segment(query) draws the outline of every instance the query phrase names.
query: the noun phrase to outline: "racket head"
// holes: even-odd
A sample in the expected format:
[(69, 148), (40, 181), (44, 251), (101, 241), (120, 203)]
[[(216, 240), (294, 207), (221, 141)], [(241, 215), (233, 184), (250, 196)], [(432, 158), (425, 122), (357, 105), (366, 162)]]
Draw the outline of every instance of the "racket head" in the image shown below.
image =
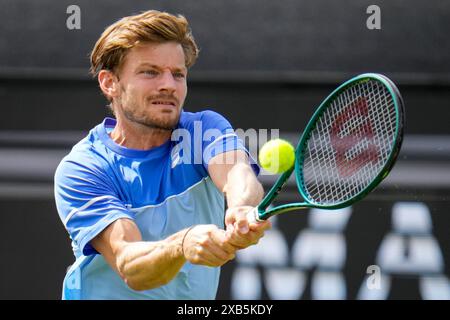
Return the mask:
[(331, 93), (320, 105), (308, 124), (302, 136), (296, 149), (295, 173), (298, 189), (305, 201), (304, 206), (328, 209), (336, 209), (348, 206), (364, 197), (378, 185), (388, 174), (395, 163), (402, 144), (404, 124), (404, 106), (402, 97), (398, 89), (392, 81), (383, 75), (372, 73), (367, 73), (355, 77), (344, 83)]

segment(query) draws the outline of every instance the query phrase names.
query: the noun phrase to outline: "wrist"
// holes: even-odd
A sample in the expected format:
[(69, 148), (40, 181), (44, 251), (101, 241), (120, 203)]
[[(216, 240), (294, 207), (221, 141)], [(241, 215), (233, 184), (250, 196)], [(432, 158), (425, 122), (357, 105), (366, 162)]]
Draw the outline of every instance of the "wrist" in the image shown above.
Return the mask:
[(256, 206), (260, 203), (263, 198), (264, 194), (264, 190), (261, 184), (255, 183), (250, 186), (240, 190), (234, 190), (226, 195), (227, 200), (227, 204), (229, 208), (233, 207), (246, 206)]
[(181, 243), (181, 251), (183, 258), (187, 259), (186, 258), (185, 252), (185, 244), (188, 233), (196, 226), (194, 225), (188, 228), (187, 228), (183, 235)]

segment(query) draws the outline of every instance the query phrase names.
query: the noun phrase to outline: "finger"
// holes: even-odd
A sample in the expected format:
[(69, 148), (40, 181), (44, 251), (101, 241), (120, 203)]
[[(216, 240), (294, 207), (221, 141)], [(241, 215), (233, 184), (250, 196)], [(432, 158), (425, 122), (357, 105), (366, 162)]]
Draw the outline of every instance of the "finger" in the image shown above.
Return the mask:
[(218, 263), (222, 264), (228, 261), (233, 258), (234, 258), (234, 251), (236, 250), (230, 250), (231, 252), (229, 253), (225, 250), (219, 245), (215, 243), (215, 242), (212, 238), (214, 234), (217, 234), (217, 232), (213, 232), (212, 231), (210, 240), (206, 243), (204, 245), (202, 249), (204, 249), (202, 251), (209, 260), (212, 260), (216, 262), (214, 263)]
[(260, 239), (264, 236), (264, 231), (257, 232), (253, 231), (251, 231), (249, 232), (250, 238), (250, 245), (254, 245), (258, 243)]
[[(239, 235), (235, 233), (230, 237), (229, 238), (229, 243), (230, 243), (234, 246), (240, 249), (242, 249), (246, 248), (251, 245), (257, 244), (262, 237), (264, 236), (264, 231), (262, 227), (261, 229), (260, 229), (256, 231), (250, 231), (245, 235)], [(263, 227), (266, 228), (267, 226)]]
[(219, 231), (223, 232), (224, 231), (219, 229), (214, 225), (205, 225), (194, 229), (188, 235), (186, 239), (187, 246), (185, 251), (186, 257), (191, 263), (212, 266), (216, 266), (221, 265), (225, 262), (232, 258), (230, 254), (221, 249), (222, 252), (216, 250), (217, 245), (211, 240), (213, 234)]
[(236, 211), (235, 218), (236, 220), (234, 224), (239, 233), (244, 234), (246, 234), (249, 230), (249, 224), (246, 216), (246, 212), (242, 211), (238, 211), (237, 213)]
[(200, 255), (197, 255), (191, 260), (190, 261), (192, 264), (208, 266), (212, 267), (221, 266), (220, 261), (219, 261), (213, 256), (202, 254), (198, 254)]
[(272, 224), (270, 220), (266, 220), (264, 221), (255, 223), (251, 223), (249, 226), (249, 229), (252, 231), (258, 232), (267, 230), (271, 228), (272, 226)]
[(230, 210), (232, 209), (228, 209), (225, 216), (225, 224), (227, 227), (228, 229), (228, 226), (233, 225), (235, 221), (235, 218), (232, 211)]
[(217, 247), (213, 247), (211, 248), (207, 248), (209, 249), (204, 252), (204, 259), (208, 264), (210, 266), (221, 266), (227, 262), (233, 259), (234, 259), (235, 255), (234, 253), (230, 254), (223, 250)]
[(242, 249), (248, 246), (249, 240), (250, 242), (249, 234), (241, 235), (241, 234), (237, 232), (234, 232), (230, 234), (227, 234), (227, 243), (228, 243), (237, 248)]
[(249, 225), (247, 217), (247, 213), (251, 210), (253, 209), (253, 207), (247, 206), (243, 206), (241, 207), (237, 207), (229, 208), (227, 211), (225, 219), (225, 224), (227, 225), (227, 229), (230, 229), (229, 225), (233, 224), (236, 229), (238, 229), (241, 234), (246, 234), (249, 230)]
[(217, 230), (217, 232), (212, 233), (211, 238), (213, 242), (223, 250), (228, 253), (228, 254), (233, 255), (235, 254), (236, 248), (229, 243), (228, 240), (227, 233), (222, 230)]
[(234, 225), (232, 224), (228, 224), (230, 225), (226, 225), (226, 235), (231, 235), (234, 231)]
[[(197, 247), (189, 260), (191, 262), (194, 264), (205, 265), (214, 267), (217, 266), (221, 266), (232, 258), (232, 256), (225, 253), (221, 254), (216, 252), (212, 249), (204, 247)], [(219, 256), (222, 255), (222, 257)]]

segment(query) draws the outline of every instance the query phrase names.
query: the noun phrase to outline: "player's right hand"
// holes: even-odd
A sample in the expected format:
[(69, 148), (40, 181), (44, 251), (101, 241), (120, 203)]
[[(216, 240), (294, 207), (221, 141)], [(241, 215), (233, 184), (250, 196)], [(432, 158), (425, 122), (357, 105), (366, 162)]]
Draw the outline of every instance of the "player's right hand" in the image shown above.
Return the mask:
[(264, 235), (265, 230), (271, 228), (271, 222), (267, 220), (260, 222), (249, 222), (247, 216), (250, 210), (255, 209), (250, 206), (240, 206), (236, 207), (228, 208), (226, 214), (225, 218), (227, 242), (238, 249), (244, 249), (252, 245), (255, 245)]
[(194, 264), (204, 265), (214, 267), (221, 266), (235, 257), (236, 248), (228, 243), (225, 231), (220, 229), (215, 225), (197, 225), (190, 230), (186, 235), (183, 244), (183, 250), (186, 260)]

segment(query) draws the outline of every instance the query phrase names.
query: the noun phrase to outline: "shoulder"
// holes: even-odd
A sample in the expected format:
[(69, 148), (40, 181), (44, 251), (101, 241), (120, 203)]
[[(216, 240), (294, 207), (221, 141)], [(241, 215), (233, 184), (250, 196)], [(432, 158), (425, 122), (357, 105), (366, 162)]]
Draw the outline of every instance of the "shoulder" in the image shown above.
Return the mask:
[(199, 112), (182, 112), (180, 117), (179, 128), (193, 129), (195, 125), (200, 126), (204, 128), (215, 128), (222, 129), (225, 127), (231, 128), (231, 124), (224, 116), (219, 113), (212, 110), (206, 110)]
[(72, 149), (60, 162), (55, 171), (55, 182), (61, 181), (71, 177), (75, 177), (87, 179), (94, 181), (98, 179), (107, 176), (108, 163), (103, 154), (96, 147), (91, 134), (89, 135), (76, 144)]

